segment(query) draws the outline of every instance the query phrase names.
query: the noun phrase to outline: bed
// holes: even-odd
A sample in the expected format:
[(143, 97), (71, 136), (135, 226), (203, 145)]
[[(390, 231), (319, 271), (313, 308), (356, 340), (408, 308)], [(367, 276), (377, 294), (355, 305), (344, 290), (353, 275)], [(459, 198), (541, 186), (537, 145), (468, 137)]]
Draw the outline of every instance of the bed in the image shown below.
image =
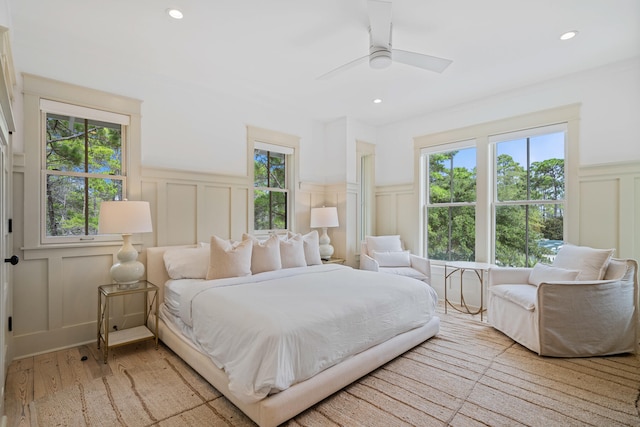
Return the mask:
[[(323, 354), (323, 361), (311, 365), (311, 369), (321, 369), (317, 373), (305, 368), (301, 378), (285, 375), (285, 382), (276, 377), (272, 386), (256, 387), (249, 393), (241, 375), (234, 373), (225, 360), (211, 354), (211, 345), (225, 340), (225, 325), (215, 332), (217, 339), (199, 341), (203, 336), (202, 320), (191, 319), (191, 311), (220, 312), (224, 309), (207, 310), (206, 295), (212, 295), (211, 300), (225, 301), (226, 295), (241, 287), (241, 296), (274, 288), (294, 299), (292, 288), (313, 289), (311, 283), (315, 281), (337, 284), (342, 277), (351, 282), (373, 283), (373, 281), (416, 280), (370, 272), (366, 272), (339, 265), (319, 265), (283, 270), (284, 278), (277, 272), (264, 272), (252, 275), (249, 282), (238, 285), (235, 279), (202, 280), (181, 288), (190, 290), (181, 295), (183, 307), (169, 307), (175, 303), (175, 280), (170, 279), (163, 255), (169, 250), (196, 247), (190, 245), (147, 248), (147, 280), (158, 286), (161, 305), (158, 321), (159, 338), (243, 412), (261, 427), (277, 426), (356, 380), (438, 333), (440, 320), (435, 314), (435, 293), (429, 286), (419, 283), (428, 289), (429, 300), (420, 300), (420, 308), (411, 307), (392, 317), (402, 317), (404, 324), (386, 331), (379, 337), (368, 339), (368, 333), (361, 333), (366, 339), (347, 339), (340, 342), (349, 344), (348, 353), (337, 356)], [(314, 344), (313, 337), (306, 335), (302, 338), (305, 345), (296, 347), (301, 351), (307, 347), (314, 352), (324, 348), (325, 335), (317, 333), (319, 341)], [(330, 330), (341, 332), (359, 321), (352, 318), (346, 323), (329, 325)], [(314, 302), (328, 294), (334, 294), (334, 290), (322, 287), (325, 294), (319, 293), (300, 299)], [(276, 298), (269, 300), (269, 294), (263, 293), (259, 298), (267, 305), (276, 304)], [(264, 367), (256, 367), (255, 372), (244, 375), (251, 377), (261, 376)], [(385, 329), (389, 319), (382, 316), (380, 329)], [(267, 347), (282, 347), (280, 341), (275, 344), (269, 338)], [(301, 301), (299, 310), (271, 310), (278, 312), (307, 310)], [(365, 326), (376, 323), (377, 315), (364, 322)], [(288, 322), (289, 316), (273, 320), (280, 324)], [(356, 298), (352, 296), (340, 297), (345, 301), (371, 298)], [(247, 372), (247, 365), (239, 367), (241, 372)], [(153, 328), (155, 315), (148, 318)], [(230, 308), (228, 314), (231, 318), (235, 308)], [(363, 295), (362, 288), (352, 291)], [(278, 365), (282, 362), (273, 362), (267, 365)], [(306, 285), (292, 286), (292, 282)], [(289, 307), (298, 306), (288, 301)], [(294, 361), (303, 358), (293, 356)], [(245, 362), (243, 355), (239, 362)], [(309, 314), (306, 318), (316, 318)], [(290, 342), (288, 337), (282, 341)], [(265, 377), (272, 378), (268, 372)], [(231, 306), (229, 302), (222, 306)], [(261, 324), (270, 322), (257, 321)]]

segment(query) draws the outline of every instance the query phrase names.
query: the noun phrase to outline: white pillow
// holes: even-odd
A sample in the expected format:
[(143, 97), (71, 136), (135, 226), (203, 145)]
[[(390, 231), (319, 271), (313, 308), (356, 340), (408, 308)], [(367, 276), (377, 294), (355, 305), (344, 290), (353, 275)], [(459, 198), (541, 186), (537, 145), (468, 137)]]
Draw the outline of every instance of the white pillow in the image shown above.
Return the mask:
[(271, 235), (268, 239), (261, 241), (253, 235), (243, 234), (242, 239), (245, 240), (249, 239), (253, 241), (253, 246), (251, 258), (251, 270), (252, 274), (255, 274), (268, 271), (278, 270), (282, 268), (280, 252), (280, 241), (277, 235)]
[(304, 244), (302, 237), (299, 233), (290, 238), (280, 240), (280, 251), (282, 266), (284, 268), (303, 267), (307, 265), (305, 257)]
[(234, 242), (222, 239), (216, 236), (211, 236), (211, 245), (209, 265), (206, 278), (208, 280), (232, 277), (239, 277), (251, 275), (251, 258), (253, 246), (252, 240), (244, 240), (240, 242)]
[[(318, 265), (322, 264), (322, 261), (319, 249), (319, 235), (316, 229), (302, 236), (306, 265)], [(288, 234), (288, 238), (292, 238), (297, 234), (290, 232)]]
[(402, 244), (399, 235), (390, 235), (386, 236), (366, 236), (365, 239), (368, 251), (370, 256), (372, 255), (374, 251), (381, 252), (398, 252), (403, 250)]
[(604, 276), (610, 259), (615, 249), (596, 249), (584, 246), (578, 246), (567, 244), (560, 249), (553, 262), (552, 266), (561, 268), (580, 271), (576, 280), (582, 281), (587, 280), (601, 280)]
[(168, 249), (163, 255), (166, 270), (171, 279), (204, 279), (206, 276), (210, 257), (209, 248), (197, 247), (192, 248), (182, 248)]
[(372, 258), (377, 261), (380, 267), (411, 267), (410, 258), (410, 251), (406, 250), (404, 251), (384, 251), (386, 252), (373, 251)]
[(536, 286), (539, 286), (542, 282), (573, 281), (578, 277), (580, 271), (576, 270), (570, 270), (551, 266), (541, 263), (537, 263), (532, 270), (529, 277), (529, 284)]

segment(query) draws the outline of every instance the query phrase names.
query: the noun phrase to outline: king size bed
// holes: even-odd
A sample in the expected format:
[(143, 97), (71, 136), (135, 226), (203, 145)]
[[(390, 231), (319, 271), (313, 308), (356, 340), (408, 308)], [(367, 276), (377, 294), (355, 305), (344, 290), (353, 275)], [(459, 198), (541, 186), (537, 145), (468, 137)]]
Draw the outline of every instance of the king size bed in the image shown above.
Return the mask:
[[(238, 277), (229, 277), (210, 280), (176, 275), (176, 262), (206, 262), (205, 250), (194, 245), (147, 248), (147, 280), (159, 287), (158, 297), (161, 303), (158, 324), (159, 338), (249, 417), (261, 427), (277, 426), (337, 391), (436, 334), (440, 328), (435, 311), (437, 296), (431, 287), (418, 280), (386, 274), (356, 270), (341, 265), (325, 264), (286, 268)], [(181, 254), (169, 261), (167, 254)], [(149, 327), (155, 327), (152, 315)]]

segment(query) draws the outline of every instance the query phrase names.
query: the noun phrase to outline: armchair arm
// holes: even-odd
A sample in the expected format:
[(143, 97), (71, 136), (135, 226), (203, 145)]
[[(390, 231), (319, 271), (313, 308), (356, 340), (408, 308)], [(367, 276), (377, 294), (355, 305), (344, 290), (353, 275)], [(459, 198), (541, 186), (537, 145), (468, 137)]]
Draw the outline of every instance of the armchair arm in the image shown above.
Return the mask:
[(377, 261), (367, 255), (361, 252), (360, 257), (360, 269), (362, 270), (379, 271), (379, 265)]
[(529, 284), (529, 278), (532, 268), (502, 267), (493, 267), (489, 269), (488, 275), (487, 286), (489, 287), (493, 285), (506, 284)]
[(411, 267), (417, 270), (426, 276), (426, 282), (431, 285), (431, 273), (430, 260), (426, 258), (420, 257), (416, 255), (410, 254), (410, 263)]
[(637, 306), (635, 300), (635, 282), (630, 280), (600, 280), (596, 281), (582, 281), (541, 283), (537, 291), (538, 320), (540, 335), (540, 355), (569, 357), (596, 354), (604, 355), (636, 350)]

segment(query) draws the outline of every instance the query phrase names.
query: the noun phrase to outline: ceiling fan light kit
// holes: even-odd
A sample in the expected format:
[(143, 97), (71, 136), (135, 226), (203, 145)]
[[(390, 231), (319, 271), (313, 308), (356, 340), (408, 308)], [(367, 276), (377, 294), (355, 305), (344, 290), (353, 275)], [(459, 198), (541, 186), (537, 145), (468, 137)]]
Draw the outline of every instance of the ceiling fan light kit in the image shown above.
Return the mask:
[(371, 68), (376, 69), (383, 69), (388, 67), (392, 64), (392, 59), (391, 52), (385, 49), (381, 50), (372, 51), (369, 57), (369, 64)]

